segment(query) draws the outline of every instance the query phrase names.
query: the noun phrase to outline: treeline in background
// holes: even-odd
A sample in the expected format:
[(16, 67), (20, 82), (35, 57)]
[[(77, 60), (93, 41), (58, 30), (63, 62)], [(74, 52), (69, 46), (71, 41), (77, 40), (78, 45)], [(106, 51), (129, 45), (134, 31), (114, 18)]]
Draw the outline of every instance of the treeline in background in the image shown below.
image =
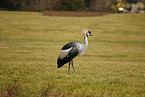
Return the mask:
[(107, 12), (114, 11), (118, 8), (116, 7), (125, 7), (125, 4), (128, 3), (134, 3), (141, 2), (145, 3), (145, 0), (0, 0), (0, 9), (7, 10), (13, 10), (18, 11), (16, 10), (29, 11), (38, 11), (51, 10), (68, 11), (90, 11)]

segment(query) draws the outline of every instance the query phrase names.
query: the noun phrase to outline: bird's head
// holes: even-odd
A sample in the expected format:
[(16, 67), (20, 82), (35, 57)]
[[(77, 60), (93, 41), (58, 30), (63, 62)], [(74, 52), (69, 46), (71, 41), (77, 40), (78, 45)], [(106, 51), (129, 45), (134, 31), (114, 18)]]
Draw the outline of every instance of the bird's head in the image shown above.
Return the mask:
[(84, 30), (83, 32), (82, 30), (82, 34), (88, 37), (90, 36), (94, 36), (90, 33), (92, 32), (88, 30)]
[(89, 36), (93, 36), (90, 31), (87, 31), (86, 36), (88, 37)]
[(89, 36), (93, 36), (90, 31), (86, 30), (85, 30), (81, 33), (84, 35), (88, 37)]

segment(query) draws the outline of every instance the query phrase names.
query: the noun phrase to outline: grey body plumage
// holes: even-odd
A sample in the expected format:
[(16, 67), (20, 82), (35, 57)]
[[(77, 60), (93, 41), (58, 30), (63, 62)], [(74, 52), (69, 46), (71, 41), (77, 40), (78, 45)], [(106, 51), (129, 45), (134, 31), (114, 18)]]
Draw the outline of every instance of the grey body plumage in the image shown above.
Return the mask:
[(87, 41), (88, 36), (92, 36), (92, 35), (90, 31), (86, 31), (85, 35), (84, 36), (84, 43), (82, 44), (78, 42), (71, 42), (63, 46), (57, 60), (57, 67), (59, 68), (63, 66), (65, 64), (69, 62), (68, 72), (70, 69), (70, 63), (72, 66), (75, 73), (75, 70), (73, 64), (73, 58), (75, 58), (78, 54), (83, 55), (87, 48), (88, 44), (88, 39)]

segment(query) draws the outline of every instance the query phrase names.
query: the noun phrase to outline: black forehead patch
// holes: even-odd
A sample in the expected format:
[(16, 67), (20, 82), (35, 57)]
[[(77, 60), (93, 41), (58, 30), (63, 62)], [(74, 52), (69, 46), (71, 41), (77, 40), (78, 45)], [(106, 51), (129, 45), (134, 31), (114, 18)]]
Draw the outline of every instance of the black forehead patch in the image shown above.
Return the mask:
[(88, 31), (89, 34), (92, 34), (90, 33), (92, 32)]

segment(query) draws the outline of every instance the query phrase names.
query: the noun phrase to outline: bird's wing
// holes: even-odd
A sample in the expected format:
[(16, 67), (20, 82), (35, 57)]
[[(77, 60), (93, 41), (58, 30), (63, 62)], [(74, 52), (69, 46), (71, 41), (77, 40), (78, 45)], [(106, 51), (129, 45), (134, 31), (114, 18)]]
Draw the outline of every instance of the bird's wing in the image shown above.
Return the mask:
[(77, 47), (73, 47), (68, 53), (69, 54), (65, 57), (71, 57), (71, 59), (72, 59), (78, 55), (79, 53), (79, 51)]
[(59, 57), (61, 59), (62, 59), (67, 56), (69, 55), (67, 54), (71, 51), (72, 47), (69, 48), (64, 50), (61, 50)]
[(63, 65), (69, 62), (75, 57), (79, 54), (79, 47), (80, 43), (76, 42), (72, 42), (67, 44), (61, 49), (60, 55), (58, 56), (57, 65), (58, 63), (58, 68), (62, 67)]
[(58, 58), (63, 59), (65, 57), (69, 57), (73, 58), (79, 54), (79, 47), (77, 46), (82, 45), (78, 42), (73, 42), (69, 43), (64, 46), (63, 47), (61, 50), (60, 54)]
[(61, 50), (66, 50), (72, 47), (73, 46), (73, 42), (69, 43), (63, 46)]

